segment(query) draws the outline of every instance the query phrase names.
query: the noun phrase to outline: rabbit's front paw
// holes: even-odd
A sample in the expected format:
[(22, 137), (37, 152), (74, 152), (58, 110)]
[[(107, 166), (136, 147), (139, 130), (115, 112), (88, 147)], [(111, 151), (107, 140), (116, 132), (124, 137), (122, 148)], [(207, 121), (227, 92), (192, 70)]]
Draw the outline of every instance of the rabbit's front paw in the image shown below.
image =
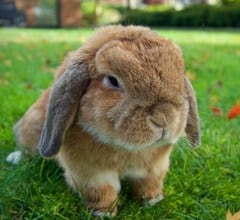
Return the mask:
[(94, 187), (90, 187), (84, 190), (83, 194), (86, 206), (89, 210), (93, 210), (93, 215), (99, 217), (112, 217), (116, 215), (117, 213), (117, 202), (118, 198), (117, 195), (117, 191), (110, 185), (106, 185), (104, 186)]
[(163, 194), (158, 194), (156, 197), (146, 200), (145, 203), (146, 206), (153, 206), (163, 200), (164, 198)]
[(162, 188), (163, 183), (163, 179), (158, 177), (159, 176), (152, 175), (147, 177), (146, 178), (134, 180), (132, 183), (133, 191), (135, 197), (138, 201), (142, 201), (145, 205), (150, 205), (150, 206), (154, 205), (159, 202), (164, 198)]
[(93, 215), (97, 217), (112, 217), (116, 216), (117, 212), (116, 210), (116, 212), (104, 211), (99, 210), (95, 210), (94, 212), (93, 210)]

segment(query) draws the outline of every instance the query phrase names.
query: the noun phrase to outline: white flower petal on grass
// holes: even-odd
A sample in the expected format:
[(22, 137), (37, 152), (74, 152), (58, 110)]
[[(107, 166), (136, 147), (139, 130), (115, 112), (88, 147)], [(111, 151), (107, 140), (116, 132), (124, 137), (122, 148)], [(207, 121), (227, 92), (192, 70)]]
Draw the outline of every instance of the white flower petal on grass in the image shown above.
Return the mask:
[(18, 164), (20, 161), (22, 157), (22, 153), (19, 149), (18, 151), (15, 151), (11, 153), (7, 156), (6, 161), (13, 164)]

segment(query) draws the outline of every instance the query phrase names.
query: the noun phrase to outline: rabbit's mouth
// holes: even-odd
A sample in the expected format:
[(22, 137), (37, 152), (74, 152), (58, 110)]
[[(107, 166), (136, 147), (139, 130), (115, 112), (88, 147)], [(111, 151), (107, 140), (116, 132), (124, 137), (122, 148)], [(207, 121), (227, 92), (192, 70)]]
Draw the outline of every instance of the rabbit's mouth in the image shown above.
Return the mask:
[(164, 138), (166, 133), (166, 130), (163, 128), (159, 129), (159, 130), (157, 134), (157, 138), (156, 143), (160, 143)]
[(162, 129), (162, 132), (160, 132), (154, 136), (155, 137), (148, 139), (147, 137), (143, 142), (140, 138), (138, 143), (136, 139), (132, 140), (125, 140), (118, 138), (105, 134), (101, 131), (100, 131), (89, 125), (85, 124), (81, 124), (84, 130), (91, 135), (100, 142), (104, 144), (106, 144), (111, 147), (124, 149), (130, 151), (135, 151), (142, 150), (148, 148), (159, 147), (164, 146), (168, 144), (174, 144), (174, 141), (170, 140), (171, 139), (167, 137), (169, 136), (167, 133), (166, 129)]

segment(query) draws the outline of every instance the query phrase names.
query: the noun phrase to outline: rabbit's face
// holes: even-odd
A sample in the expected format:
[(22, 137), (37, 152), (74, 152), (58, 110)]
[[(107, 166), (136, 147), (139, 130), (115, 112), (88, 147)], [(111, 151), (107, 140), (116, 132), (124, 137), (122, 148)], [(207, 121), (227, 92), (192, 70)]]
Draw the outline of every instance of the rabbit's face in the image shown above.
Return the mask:
[(188, 139), (193, 146), (198, 146), (200, 142), (200, 133), (196, 99), (193, 88), (184, 74), (184, 63), (180, 49), (170, 41), (160, 37), (149, 29), (141, 27), (110, 26), (102, 28), (81, 48), (66, 59), (60, 67), (56, 76), (56, 80), (51, 91), (45, 123), (43, 127), (39, 145), (41, 154), (46, 157), (51, 157), (58, 153), (62, 145), (66, 132), (77, 119), (78, 124), (95, 138), (102, 142), (132, 150), (153, 146), (160, 146), (164, 144), (175, 143), (185, 130)]
[(79, 115), (79, 123), (84, 129), (102, 142), (126, 148), (130, 150), (136, 150), (151, 146), (159, 146), (164, 144), (175, 143), (185, 130), (189, 106), (185, 99), (184, 88), (184, 64), (180, 50), (173, 44), (168, 41), (148, 45), (141, 42), (125, 42), (113, 41), (104, 45), (97, 53), (95, 57), (95, 64), (97, 73), (95, 79), (92, 80), (86, 92), (81, 99)]

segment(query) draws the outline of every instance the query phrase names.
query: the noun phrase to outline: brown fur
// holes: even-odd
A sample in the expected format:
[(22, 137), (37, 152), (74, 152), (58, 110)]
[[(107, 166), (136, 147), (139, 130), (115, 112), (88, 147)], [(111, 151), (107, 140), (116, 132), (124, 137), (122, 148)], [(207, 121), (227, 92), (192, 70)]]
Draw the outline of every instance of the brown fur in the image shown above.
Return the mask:
[[(85, 199), (87, 208), (108, 212), (110, 204), (114, 204), (114, 208), (109, 211), (116, 213), (117, 195), (120, 189), (120, 179), (125, 177), (130, 179), (134, 188), (133, 192), (136, 197), (150, 200), (155, 198), (163, 193), (163, 181), (169, 166), (169, 157), (174, 143), (186, 132), (190, 142), (195, 145), (199, 145), (199, 126), (196, 100), (195, 95), (190, 83), (184, 75), (184, 63), (180, 49), (172, 42), (162, 38), (147, 28), (135, 27), (110, 26), (102, 28), (81, 48), (68, 56), (58, 70), (54, 84), (51, 90), (51, 95), (49, 90), (32, 106), (17, 125), (15, 130), (17, 134), (19, 145), (26, 145), (29, 149), (36, 150), (36, 143), (40, 140), (40, 151), (42, 155), (49, 157), (55, 156), (64, 169), (67, 182), (75, 190), (81, 193)], [(123, 88), (119, 90), (110, 88), (103, 83), (106, 74), (116, 77)], [(36, 119), (32, 112), (40, 112)], [(40, 138), (40, 130), (43, 131)]]

